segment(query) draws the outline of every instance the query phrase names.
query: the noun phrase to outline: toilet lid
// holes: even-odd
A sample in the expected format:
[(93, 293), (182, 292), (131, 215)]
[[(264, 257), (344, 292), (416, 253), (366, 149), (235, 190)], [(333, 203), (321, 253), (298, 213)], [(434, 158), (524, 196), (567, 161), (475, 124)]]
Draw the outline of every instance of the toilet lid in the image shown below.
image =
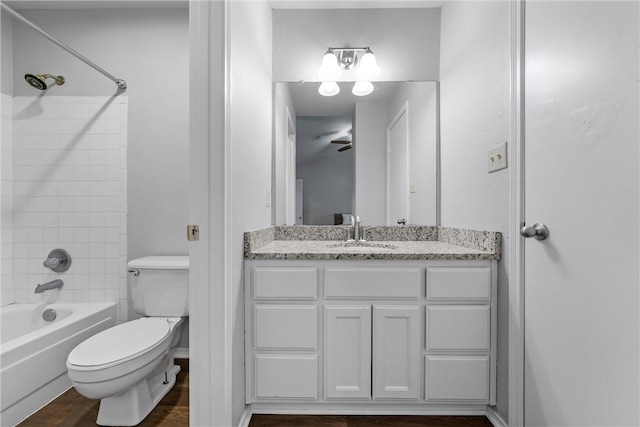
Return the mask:
[(109, 364), (126, 359), (152, 348), (163, 340), (170, 332), (170, 326), (166, 318), (144, 318), (121, 324), (103, 331), (89, 338), (80, 344), (69, 354), (68, 361), (71, 365), (82, 366), (99, 366)]

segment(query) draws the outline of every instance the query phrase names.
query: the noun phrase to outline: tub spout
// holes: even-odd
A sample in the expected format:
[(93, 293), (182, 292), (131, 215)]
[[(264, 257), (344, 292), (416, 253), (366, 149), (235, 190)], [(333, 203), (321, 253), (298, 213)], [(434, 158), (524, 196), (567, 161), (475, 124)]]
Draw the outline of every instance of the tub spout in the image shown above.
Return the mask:
[(38, 284), (35, 289), (35, 293), (42, 293), (47, 290), (56, 289), (61, 288), (64, 284), (62, 280), (61, 279), (57, 279), (43, 284)]

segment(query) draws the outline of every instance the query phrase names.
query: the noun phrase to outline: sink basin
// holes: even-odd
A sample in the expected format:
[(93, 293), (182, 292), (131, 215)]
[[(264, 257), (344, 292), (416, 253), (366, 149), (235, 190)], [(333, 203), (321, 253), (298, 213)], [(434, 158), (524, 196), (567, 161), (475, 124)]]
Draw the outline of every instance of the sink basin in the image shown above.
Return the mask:
[(367, 242), (357, 241), (351, 242), (343, 242), (330, 244), (327, 246), (331, 248), (335, 248), (368, 249), (397, 249), (398, 247), (397, 245), (382, 243)]

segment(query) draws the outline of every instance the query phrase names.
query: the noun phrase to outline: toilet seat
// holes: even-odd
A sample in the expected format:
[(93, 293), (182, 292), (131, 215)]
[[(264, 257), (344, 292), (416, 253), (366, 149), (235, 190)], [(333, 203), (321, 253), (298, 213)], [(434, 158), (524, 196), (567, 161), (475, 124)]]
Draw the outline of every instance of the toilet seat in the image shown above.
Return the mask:
[(80, 344), (69, 354), (68, 364), (83, 370), (101, 370), (120, 365), (151, 351), (162, 343), (170, 334), (172, 328), (168, 318), (142, 318), (130, 322), (126, 322), (106, 330), (91, 337)]

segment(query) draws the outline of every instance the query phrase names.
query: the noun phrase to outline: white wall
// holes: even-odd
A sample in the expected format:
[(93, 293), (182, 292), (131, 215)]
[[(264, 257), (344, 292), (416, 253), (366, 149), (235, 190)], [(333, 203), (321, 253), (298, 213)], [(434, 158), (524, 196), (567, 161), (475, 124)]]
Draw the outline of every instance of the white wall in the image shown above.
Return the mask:
[(272, 201), (273, 199), (272, 220), (273, 224), (278, 225), (284, 225), (286, 221), (286, 145), (288, 141), (287, 128), (287, 109), (295, 127), (296, 119), (296, 112), (288, 84), (275, 84), (275, 105), (274, 116), (273, 163)]
[[(328, 47), (372, 47), (382, 71), (376, 80), (381, 81), (437, 80), (439, 74), (440, 8), (423, 8), (421, 9), (356, 9), (274, 10), (273, 42), (274, 74), (274, 81), (318, 81), (317, 72), (324, 54)], [(340, 80), (355, 80), (352, 72), (344, 72)]]
[(230, 2), (230, 61), (231, 65), (230, 82), (231, 109), (230, 116), (231, 202), (231, 254), (232, 269), (230, 273), (233, 311), (233, 353), (232, 368), (233, 386), (232, 407), (233, 425), (237, 425), (244, 410), (244, 332), (243, 233), (249, 230), (269, 226), (271, 222), (271, 208), (266, 206), (266, 192), (271, 189), (272, 176), (271, 165), (272, 143), (272, 66), (271, 45), (272, 23), (271, 9), (266, 2), (258, 1)]
[(497, 411), (507, 420), (508, 400), (508, 294), (509, 286), (507, 253), (509, 200), (509, 171), (505, 170), (487, 174), (487, 149), (507, 140), (509, 135), (509, 53), (510, 43), (508, 2), (470, 2), (446, 2), (442, 9), (442, 33), (440, 66), (441, 88), (441, 122), (442, 226), (500, 231), (503, 235), (503, 249), (498, 278), (498, 356)]
[(434, 82), (413, 82), (400, 85), (398, 91), (389, 103), (387, 123), (391, 123), (406, 100), (408, 104), (409, 136), (409, 179), (415, 183), (415, 192), (409, 194), (409, 216), (411, 224), (436, 225), (437, 175), (437, 96), (436, 89), (438, 85)]
[[(129, 237), (128, 250), (130, 259), (148, 255), (188, 254), (184, 228), (187, 223), (188, 151), (188, 8), (178, 9), (39, 10), (19, 11), (26, 17), (116, 76), (128, 83), (129, 117), (128, 187), (129, 191)], [(56, 46), (21, 23), (14, 22), (14, 95), (33, 95), (38, 93), (22, 80), (25, 73), (55, 73), (64, 75), (67, 80), (64, 86), (52, 88), (48, 93), (56, 96), (95, 95), (112, 95), (117, 88), (113, 82)]]
[(364, 225), (377, 225), (386, 224), (386, 157), (387, 153), (386, 136), (386, 130), (388, 123), (388, 107), (386, 103), (357, 103), (355, 109), (354, 134), (355, 168), (355, 192), (354, 215), (358, 215)]

